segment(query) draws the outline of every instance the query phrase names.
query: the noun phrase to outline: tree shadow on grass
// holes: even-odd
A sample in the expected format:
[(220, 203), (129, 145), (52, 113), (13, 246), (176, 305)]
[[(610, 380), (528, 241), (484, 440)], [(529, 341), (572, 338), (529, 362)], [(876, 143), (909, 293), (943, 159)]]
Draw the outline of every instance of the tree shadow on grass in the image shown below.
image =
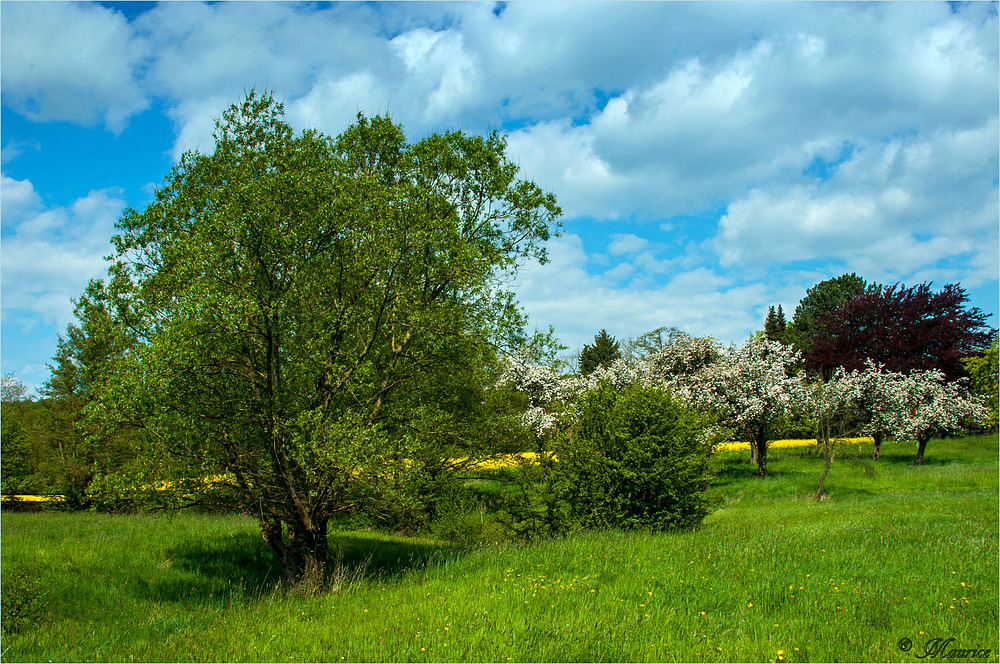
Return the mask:
[(414, 569), (421, 569), (461, 553), (464, 549), (460, 545), (368, 532), (332, 532), (328, 538), (334, 565), (343, 566), (346, 572), (359, 574), (367, 577), (384, 578), (399, 577)]
[[(165, 572), (148, 581), (139, 582), (138, 595), (152, 601), (195, 601), (228, 603), (258, 599), (286, 588), (281, 570), (259, 536), (251, 532), (244, 532), (213, 540), (199, 539), (171, 549), (167, 552), (169, 557), (161, 567)], [(399, 577), (412, 570), (421, 569), (458, 554), (464, 550), (457, 545), (371, 532), (334, 532), (329, 533), (331, 585), (336, 586), (338, 579), (358, 581)]]

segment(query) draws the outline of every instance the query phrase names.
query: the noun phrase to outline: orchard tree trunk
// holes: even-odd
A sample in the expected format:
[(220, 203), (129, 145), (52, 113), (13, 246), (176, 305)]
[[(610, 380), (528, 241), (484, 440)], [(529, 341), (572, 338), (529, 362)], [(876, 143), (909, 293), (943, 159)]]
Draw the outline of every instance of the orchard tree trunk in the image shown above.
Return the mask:
[(880, 447), (882, 442), (883, 436), (882, 432), (878, 432), (873, 435), (874, 444), (873, 447), (873, 460), (878, 460), (880, 456)]
[(923, 458), (927, 443), (929, 442), (930, 436), (922, 436), (918, 438), (918, 446), (917, 453), (916, 457), (914, 461), (914, 465), (923, 465)]
[(829, 452), (826, 456), (826, 462), (824, 470), (821, 476), (820, 482), (816, 492), (814, 496), (814, 500), (820, 500), (822, 493), (822, 488), (824, 483), (833, 459), (833, 454)]
[(766, 430), (763, 427), (756, 432), (752, 446), (755, 447), (755, 454), (758, 467), (758, 476), (766, 476), (767, 448)]
[(285, 581), (289, 587), (296, 590), (307, 591), (318, 589), (325, 585), (328, 577), (329, 557), (329, 545), (327, 537), (327, 518), (315, 520), (308, 524), (300, 523), (285, 523), (275, 518), (263, 518), (262, 523), (262, 537), (281, 567)]
[(822, 495), (822, 489), (834, 456), (834, 452), (833, 443), (830, 438), (829, 431), (825, 430), (818, 434), (820, 438), (819, 441), (822, 445), (825, 453), (825, 466), (816, 492), (814, 496), (814, 500), (820, 500)]

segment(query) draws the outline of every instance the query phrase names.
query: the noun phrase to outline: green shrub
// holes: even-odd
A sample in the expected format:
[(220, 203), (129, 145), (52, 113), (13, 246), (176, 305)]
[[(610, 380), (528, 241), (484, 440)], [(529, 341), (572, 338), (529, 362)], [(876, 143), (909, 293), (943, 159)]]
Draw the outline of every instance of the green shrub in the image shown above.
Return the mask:
[(24, 631), (31, 626), (37, 624), (42, 620), (47, 602), (47, 594), (40, 581), (37, 570), (29, 568), (4, 569), (2, 583), (2, 596), (0, 602), (0, 628), (5, 635)]
[(579, 418), (572, 432), (556, 450), (558, 461), (551, 467), (555, 477), (552, 485), (560, 501), (566, 505), (571, 525), (593, 528), (646, 527), (656, 530), (692, 527), (700, 523), (711, 509), (705, 490), (712, 476), (711, 458), (713, 447), (707, 436), (707, 420), (691, 407), (661, 390), (636, 385), (619, 392), (607, 384), (585, 394), (579, 405)]
[[(538, 455), (539, 463), (525, 462), (519, 464), (513, 483), (515, 490), (504, 497), (498, 520), (515, 539), (531, 541), (558, 534), (568, 529), (572, 523), (568, 515), (567, 502), (560, 497), (567, 492), (559, 484), (572, 481), (572, 475), (555, 472), (558, 464), (552, 456), (541, 451)], [(563, 448), (562, 442), (551, 445), (556, 448)]]

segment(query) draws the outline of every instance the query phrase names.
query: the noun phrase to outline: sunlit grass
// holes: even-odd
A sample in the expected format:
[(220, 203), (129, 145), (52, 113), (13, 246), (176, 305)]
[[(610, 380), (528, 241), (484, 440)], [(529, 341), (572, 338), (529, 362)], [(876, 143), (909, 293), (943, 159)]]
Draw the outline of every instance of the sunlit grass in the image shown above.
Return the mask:
[[(339, 590), (310, 597), (287, 597), (270, 589), (278, 578), (252, 518), (187, 514), (160, 517), (6, 513), (3, 517), (3, 570), (31, 569), (49, 596), (35, 627), (3, 638), (4, 660), (203, 661), (919, 661), (922, 645), (932, 638), (955, 638), (955, 648), (991, 648), (987, 661), (998, 661), (998, 440), (994, 436), (931, 442), (924, 468), (912, 466), (912, 445), (886, 444), (879, 462), (870, 460), (870, 444), (844, 445), (827, 478), (825, 501), (810, 500), (824, 463), (806, 447), (775, 448), (768, 478), (756, 478), (742, 451), (719, 453), (720, 481), (711, 489), (719, 507), (697, 531), (667, 534), (616, 532), (585, 533), (529, 545), (493, 542), (466, 550), (431, 539), (410, 539), (366, 531), (332, 532), (331, 547), (339, 553)], [(916, 649), (904, 653), (897, 643), (910, 637)]]

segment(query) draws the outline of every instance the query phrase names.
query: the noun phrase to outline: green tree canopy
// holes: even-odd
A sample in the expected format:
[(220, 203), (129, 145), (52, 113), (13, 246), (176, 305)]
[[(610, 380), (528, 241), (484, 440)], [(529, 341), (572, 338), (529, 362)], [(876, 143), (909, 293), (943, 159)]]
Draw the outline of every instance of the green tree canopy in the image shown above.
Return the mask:
[(361, 496), (374, 494), (422, 444), (474, 429), (460, 423), (481, 413), (470, 390), (482, 381), (498, 346), (524, 344), (522, 313), (501, 282), (528, 259), (545, 260), (544, 246), (560, 213), (554, 197), (517, 176), (518, 168), (506, 158), (503, 136), (469, 137), (460, 132), (432, 135), (411, 145), (389, 117), (362, 117), (334, 140), (310, 129), (295, 135), (272, 96), (251, 93), (217, 121), (213, 154), (186, 153), (144, 211), (127, 210), (119, 220), (108, 292), (116, 317), (135, 339), (128, 352), (116, 356), (92, 413), (101, 421), (136, 421), (171, 452), (205, 460), (206, 469), (228, 472), (244, 501), (260, 517), (263, 537), (291, 584), (322, 584), (328, 571), (327, 522)]
[(802, 298), (794, 313), (792, 321), (788, 324), (784, 341), (794, 344), (795, 348), (805, 355), (812, 350), (816, 337), (824, 334), (820, 318), (837, 310), (852, 298), (878, 286), (874, 284), (870, 285), (861, 277), (853, 273), (820, 282), (806, 291), (806, 296)]
[(975, 355), (962, 360), (970, 379), (970, 390), (973, 394), (982, 396), (986, 398), (986, 405), (990, 410), (989, 424), (994, 430), (998, 426), (998, 406), (1000, 406), (1000, 348), (998, 348), (998, 338), (995, 334), (989, 347), (980, 355)]
[(28, 387), (16, 378), (12, 372), (0, 377), (0, 454), (0, 493), (11, 496), (21, 490), (31, 472), (30, 451), (30, 442), (23, 423), (23, 404), (27, 399)]

